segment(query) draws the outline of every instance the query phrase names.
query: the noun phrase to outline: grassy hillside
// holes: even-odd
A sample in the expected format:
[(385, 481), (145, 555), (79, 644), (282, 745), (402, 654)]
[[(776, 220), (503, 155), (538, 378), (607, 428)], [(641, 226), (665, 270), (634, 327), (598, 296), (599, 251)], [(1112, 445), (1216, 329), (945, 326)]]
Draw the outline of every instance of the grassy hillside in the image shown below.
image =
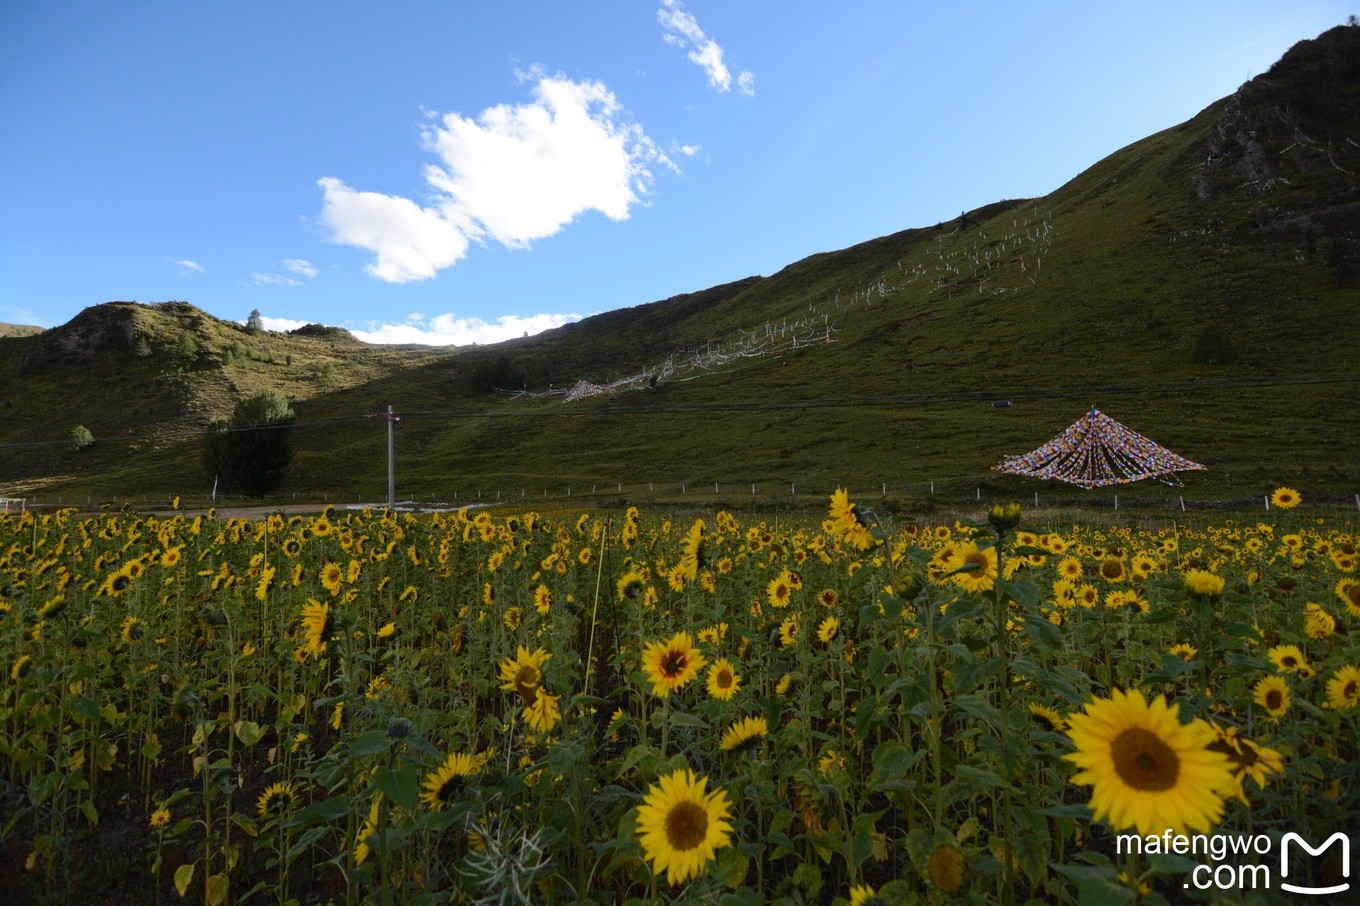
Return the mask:
[[(1360, 375), (1354, 351), (1360, 338), (1360, 28), (1343, 26), (1293, 48), (1274, 68), (1194, 118), (1122, 149), (1045, 198), (999, 202), (950, 222), (908, 230), (794, 263), (779, 272), (606, 314), (536, 336), (489, 347), (426, 349), (365, 346), (343, 332), (316, 327), (291, 334), (252, 334), (182, 304), (97, 306), (58, 330), (0, 341), (0, 494), (165, 494), (202, 489), (197, 437), (183, 436), (258, 388), (277, 387), (296, 400), (298, 453), (289, 493), (373, 501), (386, 493), (385, 420), (368, 416), (396, 408), (399, 494), (420, 497), (581, 494), (591, 488), (631, 499), (679, 497), (718, 485), (717, 499), (779, 496), (793, 483), (818, 494), (838, 483), (904, 498), (983, 493), (1110, 498), (999, 475), (990, 466), (1042, 444), (1093, 406), (1210, 469), (1188, 475), (1184, 492), (1145, 483), (1123, 494), (1175, 500), (1258, 495), (1287, 482), (1316, 497), (1360, 491)], [(78, 423), (106, 441), (80, 454), (27, 442), (60, 440)], [(566, 401), (580, 382), (613, 390)]]

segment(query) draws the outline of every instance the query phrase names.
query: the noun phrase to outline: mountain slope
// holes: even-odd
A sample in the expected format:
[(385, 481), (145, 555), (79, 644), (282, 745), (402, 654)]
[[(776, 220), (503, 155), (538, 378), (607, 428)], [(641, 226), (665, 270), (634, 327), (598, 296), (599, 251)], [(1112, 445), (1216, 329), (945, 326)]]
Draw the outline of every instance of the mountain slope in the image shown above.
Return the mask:
[[(1288, 481), (1312, 495), (1349, 494), (1360, 488), (1357, 277), (1360, 265), (1360, 28), (1341, 27), (1298, 45), (1267, 72), (1194, 118), (1120, 150), (1044, 198), (999, 202), (947, 223), (908, 230), (791, 264), (782, 271), (603, 315), (497, 347), (432, 350), (369, 347), (345, 337), (256, 336), (256, 357), (219, 365), (237, 327), (183, 311), (174, 315), (208, 353), (180, 380), (163, 380), (180, 340), (168, 321), (141, 358), (126, 336), (75, 360), (54, 351), (86, 315), (39, 337), (0, 338), (0, 443), (59, 438), (80, 419), (117, 410), (121, 433), (163, 435), (159, 442), (109, 443), (94, 458), (49, 448), (0, 447), (0, 493), (61, 490), (181, 492), (201, 486), (195, 437), (176, 440), (165, 433), (201, 424), (247, 392), (273, 385), (292, 395), (300, 419), (293, 491), (372, 501), (385, 494), (385, 420), (366, 417), (396, 408), (399, 492), (422, 497), (476, 494), (535, 497), (606, 486), (632, 498), (718, 483), (727, 495), (786, 493), (791, 482), (818, 493), (837, 483), (913, 497), (928, 490), (971, 495), (979, 486), (1014, 495), (1051, 489), (989, 471), (1004, 455), (1034, 449), (1093, 405), (1211, 470), (1187, 477), (1186, 497), (1248, 494)], [(71, 389), (93, 373), (105, 384), (93, 400)], [(260, 364), (290, 354), (294, 366)]]

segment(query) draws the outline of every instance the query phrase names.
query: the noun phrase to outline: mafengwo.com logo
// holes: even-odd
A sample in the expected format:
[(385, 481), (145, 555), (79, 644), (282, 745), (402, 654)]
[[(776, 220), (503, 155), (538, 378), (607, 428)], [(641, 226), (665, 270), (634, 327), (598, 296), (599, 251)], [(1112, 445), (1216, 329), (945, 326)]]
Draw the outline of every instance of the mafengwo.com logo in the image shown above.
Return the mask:
[(1301, 848), (1314, 858), (1320, 857), (1334, 844), (1341, 845), (1341, 878), (1348, 879), (1350, 875), (1350, 840), (1344, 833), (1337, 831), (1319, 847), (1315, 849), (1299, 834), (1292, 832), (1285, 834), (1280, 843), (1281, 889), (1293, 893), (1309, 895), (1331, 895), (1348, 891), (1350, 887), (1349, 881), (1326, 887), (1317, 887), (1298, 885), (1286, 881), (1290, 874), (1290, 863), (1291, 843), (1295, 852)]
[(1360, 884), (1352, 890), (1350, 837), (1338, 830), (1318, 846), (1296, 832), (1285, 833), (1278, 841), (1267, 835), (1217, 834), (1178, 834), (1169, 829), (1160, 835), (1119, 834), (1116, 838), (1116, 852), (1122, 854), (1200, 856), (1202, 861), (1190, 872), (1183, 885), (1185, 889), (1228, 891), (1278, 890), (1301, 896), (1334, 897), (1348, 893), (1360, 903)]

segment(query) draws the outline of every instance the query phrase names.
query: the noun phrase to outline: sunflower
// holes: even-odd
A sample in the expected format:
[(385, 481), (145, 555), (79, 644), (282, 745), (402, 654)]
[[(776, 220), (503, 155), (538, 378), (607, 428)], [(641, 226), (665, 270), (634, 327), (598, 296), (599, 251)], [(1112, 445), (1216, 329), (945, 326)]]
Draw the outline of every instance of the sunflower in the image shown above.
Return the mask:
[(720, 750), (727, 752), (733, 751), (749, 754), (757, 748), (768, 733), (768, 723), (765, 717), (747, 717), (733, 723), (724, 732), (720, 741)]
[(1041, 728), (1057, 732), (1063, 732), (1067, 730), (1068, 725), (1066, 720), (1055, 710), (1036, 702), (1030, 702), (1028, 706), (1031, 715)]
[(1327, 682), (1326, 690), (1329, 707), (1339, 710), (1348, 710), (1360, 705), (1360, 669), (1353, 665), (1346, 665), (1339, 668)]
[(788, 607), (792, 599), (793, 585), (789, 571), (785, 569), (769, 582), (766, 589), (767, 598), (770, 605), (775, 608), (783, 608)]
[(1342, 601), (1346, 608), (1353, 617), (1360, 617), (1360, 582), (1350, 578), (1341, 578), (1335, 587), (1335, 592), (1338, 598)]
[(1283, 774), (1283, 761), (1280, 752), (1238, 735), (1235, 727), (1214, 727), (1216, 738), (1206, 748), (1221, 752), (1227, 756), (1234, 772), (1235, 797), (1245, 805), (1250, 805), (1245, 795), (1245, 780), (1254, 779), (1259, 788), (1264, 790), (1269, 774)]
[(682, 543), (682, 550), (683, 554), (680, 567), (683, 571), (683, 577), (688, 581), (693, 581), (697, 576), (698, 570), (705, 566), (707, 562), (704, 547), (704, 542), (706, 526), (702, 519), (698, 519), (687, 532)]
[(287, 813), (296, 797), (295, 791), (290, 783), (274, 783), (267, 787), (260, 796), (257, 802), (257, 813), (260, 819), (277, 818)]
[(1105, 556), (1102, 560), (1098, 569), (1098, 573), (1102, 579), (1113, 584), (1124, 581), (1128, 577), (1128, 573), (1123, 558), (1118, 556)]
[(1225, 585), (1224, 579), (1211, 572), (1197, 569), (1189, 569), (1182, 576), (1185, 588), (1190, 594), (1200, 597), (1216, 598), (1222, 595)]
[(145, 623), (139, 618), (135, 616), (129, 615), (123, 619), (121, 626), (121, 636), (125, 643), (130, 645), (142, 638), (145, 633)]
[(522, 715), (533, 731), (540, 733), (550, 733), (561, 719), (561, 714), (558, 704), (560, 696), (554, 696), (541, 689), (535, 697), (534, 701), (524, 708)]
[(1282, 486), (1275, 489), (1270, 498), (1271, 505), (1281, 509), (1291, 509), (1297, 506), (1301, 501), (1301, 497), (1298, 491), (1289, 487)]
[(966, 592), (978, 592), (990, 590), (998, 576), (998, 555), (995, 547), (979, 548), (975, 542), (969, 541), (957, 545), (953, 556), (947, 562), (948, 571), (955, 573), (950, 578)]
[(506, 659), (500, 664), (501, 690), (518, 692), (526, 705), (533, 705), (543, 681), (543, 664), (552, 656), (541, 647), (530, 653), (525, 646), (518, 646), (516, 657)]
[(735, 668), (728, 659), (722, 658), (712, 664), (708, 671), (707, 678), (707, 691), (713, 698), (724, 701), (731, 700), (741, 685), (741, 676), (735, 672)]
[(546, 615), (550, 612), (551, 606), (551, 590), (545, 584), (539, 584), (534, 591), (534, 607), (537, 613), (541, 615)]
[(873, 887), (869, 885), (853, 885), (849, 891), (849, 906), (876, 906), (883, 901), (877, 895)]
[(1169, 827), (1182, 834), (1187, 828), (1207, 833), (1223, 815), (1223, 798), (1235, 789), (1227, 756), (1205, 748), (1214, 738), (1214, 728), (1200, 719), (1183, 725), (1178, 718), (1179, 704), (1168, 705), (1163, 695), (1149, 703), (1139, 690), (1115, 690), (1109, 699), (1096, 698), (1086, 704), (1084, 712), (1070, 715), (1068, 735), (1078, 750), (1064, 757), (1081, 768), (1071, 782), (1093, 787), (1090, 805), (1097, 820), (1107, 820), (1117, 832), (1131, 827), (1144, 836), (1161, 832)]
[(1075, 581), (1083, 577), (1084, 572), (1082, 564), (1080, 559), (1074, 556), (1066, 556), (1059, 562), (1057, 570), (1060, 577), (1071, 581)]
[(1157, 561), (1152, 557), (1145, 553), (1139, 553), (1132, 558), (1131, 565), (1131, 570), (1135, 580), (1140, 581), (1147, 579), (1157, 570)]
[(1178, 657), (1187, 663), (1193, 660), (1198, 654), (1198, 649), (1188, 643), (1183, 642), (1175, 645), (1169, 649), (1169, 653)]
[(158, 808), (150, 814), (149, 823), (150, 827), (154, 829), (163, 828), (169, 824), (171, 816), (170, 812), (166, 809), (162, 808)]
[(830, 534), (844, 541), (857, 550), (866, 550), (875, 544), (875, 540), (867, 522), (858, 506), (849, 502), (848, 491), (839, 488), (833, 493), (828, 510), (828, 519), (824, 524)]
[(1074, 591), (1075, 599), (1078, 604), (1087, 609), (1093, 608), (1100, 598), (1099, 591), (1095, 586), (1089, 583), (1084, 583)]
[(311, 657), (319, 657), (336, 630), (334, 615), (331, 611), (329, 603), (322, 603), (309, 598), (302, 608), (302, 625), (306, 641), (303, 648)]
[(823, 589), (817, 596), (817, 601), (823, 606), (829, 608), (833, 607), (838, 603), (839, 599), (837, 592), (832, 589)]
[(961, 849), (954, 842), (939, 842), (932, 848), (927, 858), (926, 873), (931, 885), (942, 893), (953, 894), (960, 892), (966, 884), (966, 858)]
[(342, 567), (337, 563), (328, 560), (321, 569), (320, 580), (324, 588), (333, 596), (339, 594), (344, 574)]
[(693, 680), (706, 663), (704, 656), (694, 645), (692, 638), (688, 632), (677, 632), (669, 641), (647, 643), (642, 655), (642, 667), (652, 686), (653, 694), (664, 699), (672, 692)]
[(267, 600), (268, 593), (273, 587), (276, 570), (271, 564), (263, 569), (255, 590), (255, 596), (257, 600), (263, 602)]
[(1302, 652), (1296, 645), (1288, 644), (1277, 646), (1269, 649), (1267, 655), (1278, 673), (1288, 673), (1295, 672), (1306, 666), (1307, 662)]
[(1271, 718), (1278, 719), (1289, 709), (1291, 702), (1291, 696), (1288, 684), (1281, 676), (1273, 675), (1264, 678), (1257, 683), (1253, 690), (1253, 700), (1265, 710)]
[(824, 644), (828, 644), (834, 639), (838, 632), (839, 628), (839, 621), (835, 616), (830, 616), (823, 619), (819, 625), (817, 633), (818, 640)]
[(668, 883), (675, 885), (700, 875), (718, 848), (730, 845), (732, 829), (729, 821), (730, 805), (723, 789), (706, 792), (707, 778), (696, 777), (689, 769), (681, 769), (662, 777), (648, 791), (638, 809), (636, 828), (644, 857), (650, 861), (656, 873), (665, 872)]
[(778, 631), (780, 642), (783, 647), (789, 647), (796, 644), (800, 631), (800, 627), (796, 619), (791, 618), (783, 621)]
[(362, 865), (370, 853), (370, 847), (367, 840), (376, 832), (379, 818), (379, 811), (381, 800), (381, 793), (374, 796), (368, 814), (355, 839), (354, 854), (354, 862), (355, 866)]
[(464, 753), (451, 753), (439, 767), (427, 774), (422, 783), (424, 790), (420, 795), (421, 800), (434, 811), (442, 811), (444, 807), (452, 802), (465, 787), (468, 775), (476, 773), (476, 765), (472, 757)]
[(1320, 640), (1328, 638), (1336, 632), (1336, 619), (1320, 605), (1314, 602), (1306, 602), (1305, 607), (1305, 632), (1312, 638)]

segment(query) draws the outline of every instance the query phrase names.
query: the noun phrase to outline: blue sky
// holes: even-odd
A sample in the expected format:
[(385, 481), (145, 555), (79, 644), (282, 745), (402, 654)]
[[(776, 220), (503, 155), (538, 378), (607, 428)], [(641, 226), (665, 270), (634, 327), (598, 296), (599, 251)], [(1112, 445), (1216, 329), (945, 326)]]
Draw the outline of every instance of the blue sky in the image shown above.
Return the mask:
[(653, 0), (454, 2), (77, 2), (18, 0), (0, 5), (0, 321), (55, 327), (89, 306), (112, 300), (186, 300), (223, 319), (242, 320), (255, 308), (277, 330), (312, 322), (343, 326), (372, 342), (490, 343), (597, 313), (777, 270), (801, 258), (911, 227), (928, 226), (994, 200), (1045, 195), (1116, 149), (1185, 120), (1269, 67), (1292, 45), (1344, 22), (1354, 8), (1332, 0), (1214, 0), (1146, 3), (992, 2)]

